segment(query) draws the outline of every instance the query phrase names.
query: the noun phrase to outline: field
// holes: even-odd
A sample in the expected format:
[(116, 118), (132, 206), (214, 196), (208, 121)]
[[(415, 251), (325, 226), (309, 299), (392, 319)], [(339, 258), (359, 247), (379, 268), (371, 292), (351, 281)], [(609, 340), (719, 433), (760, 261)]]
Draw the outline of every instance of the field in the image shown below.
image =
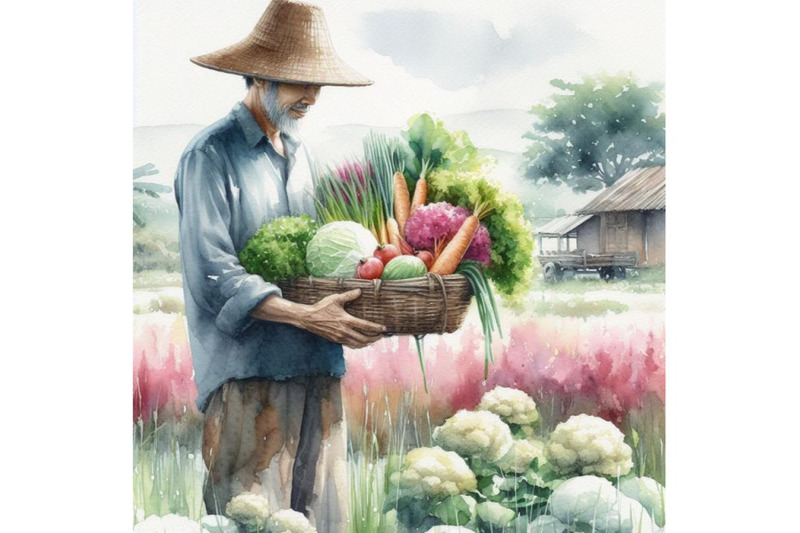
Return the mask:
[[(580, 413), (595, 415), (619, 427), (633, 454), (633, 474), (665, 484), (665, 388), (664, 271), (648, 271), (619, 282), (582, 278), (550, 286), (537, 281), (521, 312), (501, 307), (504, 338), (494, 340), (494, 361), (484, 382), (483, 345), (476, 311), (472, 309), (464, 327), (455, 334), (427, 337), (423, 342), (429, 394), (425, 394), (415, 343), (409, 337), (389, 338), (362, 350), (346, 352), (348, 369), (343, 384), (349, 436), (351, 509), (350, 532), (395, 531), (406, 516), (387, 499), (392, 493), (391, 473), (399, 469), (408, 450), (431, 445), (433, 430), (459, 410), (474, 410), (485, 393), (499, 386), (522, 390), (535, 400), (539, 417), (534, 437), (546, 441), (558, 424)], [(195, 407), (191, 360), (183, 316), (179, 274), (138, 276), (134, 299), (133, 440), (133, 523), (152, 515), (179, 514), (198, 522), (205, 513), (202, 502), (204, 471), (200, 450), (201, 435), (200, 416)], [(505, 529), (525, 531), (523, 523), (518, 520)], [(485, 531), (498, 530), (479, 520)]]

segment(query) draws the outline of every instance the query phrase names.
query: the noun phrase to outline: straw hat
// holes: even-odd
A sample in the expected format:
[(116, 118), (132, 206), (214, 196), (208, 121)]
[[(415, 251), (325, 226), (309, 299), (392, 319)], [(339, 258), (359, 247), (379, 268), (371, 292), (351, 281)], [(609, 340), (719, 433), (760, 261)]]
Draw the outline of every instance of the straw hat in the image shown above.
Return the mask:
[(344, 86), (365, 86), (374, 83), (345, 64), (335, 52), (321, 7), (294, 0), (272, 0), (250, 35), (238, 43), (211, 53), (191, 58), (193, 63), (210, 69), (268, 80), (291, 83)]

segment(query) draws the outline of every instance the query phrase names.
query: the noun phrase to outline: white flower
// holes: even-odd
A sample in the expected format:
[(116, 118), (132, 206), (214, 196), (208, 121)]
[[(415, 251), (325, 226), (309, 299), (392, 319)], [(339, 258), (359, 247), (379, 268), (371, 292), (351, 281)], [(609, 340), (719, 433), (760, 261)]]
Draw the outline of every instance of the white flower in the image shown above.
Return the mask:
[(560, 423), (552, 433), (544, 451), (547, 459), (561, 475), (580, 474), (598, 474), (610, 476), (625, 475), (632, 469), (632, 450), (624, 441), (624, 435), (612, 423), (597, 417), (582, 414), (570, 417), (566, 422)]
[(316, 529), (312, 526), (308, 520), (303, 514), (291, 509), (283, 509), (270, 516), (267, 523), (267, 531), (270, 533), (316, 533)]
[(186, 517), (173, 514), (170, 514), (160, 517), (152, 515), (135, 525), (133, 529), (133, 533), (202, 533), (200, 524), (191, 520)]
[(511, 449), (500, 459), (495, 463), (499, 468), (505, 472), (522, 473), (526, 471), (534, 459), (538, 458), (540, 467), (546, 460), (544, 453), (544, 443), (540, 441), (535, 441), (524, 439), (513, 441)]
[(554, 490), (549, 502), (551, 514), (564, 524), (582, 526), (598, 533), (654, 533), (657, 529), (651, 517), (640, 503), (619, 492), (608, 480), (594, 476), (581, 476), (569, 479), (560, 485)]
[(476, 409), (491, 412), (497, 414), (508, 424), (529, 425), (535, 422), (540, 418), (534, 400), (523, 391), (511, 388), (497, 386), (491, 391), (485, 393)]
[(465, 457), (480, 457), (491, 462), (498, 460), (508, 452), (512, 445), (512, 437), (509, 427), (496, 414), (486, 411), (473, 411), (461, 410), (445, 421), (444, 425), (436, 428), (433, 434), (434, 441), (445, 449), (453, 451)]
[(244, 493), (233, 497), (226, 507), (226, 514), (230, 517), (246, 526), (254, 526), (260, 528), (264, 528), (269, 516), (269, 505), (267, 499), (261, 495), (250, 493)]
[(449, 452), (437, 447), (430, 448), (424, 447), (411, 450), (406, 454), (403, 471), (393, 474), (392, 479), (403, 492), (412, 495), (441, 496), (454, 495), (476, 490), (477, 482), (474, 474), (469, 468), (463, 458), (453, 452)]

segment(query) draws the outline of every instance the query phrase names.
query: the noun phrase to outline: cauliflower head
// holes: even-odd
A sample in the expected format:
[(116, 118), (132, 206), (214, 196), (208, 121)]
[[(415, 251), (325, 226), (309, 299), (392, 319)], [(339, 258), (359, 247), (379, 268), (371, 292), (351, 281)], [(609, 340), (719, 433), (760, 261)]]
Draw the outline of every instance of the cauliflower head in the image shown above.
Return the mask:
[(505, 472), (524, 473), (533, 461), (538, 458), (540, 466), (547, 461), (544, 455), (544, 443), (540, 441), (535, 441), (524, 439), (514, 441), (511, 448), (508, 453), (498, 460), (495, 465)]
[(571, 417), (565, 422), (559, 424), (552, 433), (544, 451), (547, 459), (557, 472), (564, 475), (579, 474), (596, 474), (609, 476), (626, 475), (632, 468), (632, 450), (624, 441), (624, 436), (620, 430), (610, 422), (594, 416), (582, 414)]
[(233, 497), (226, 507), (226, 514), (231, 518), (241, 523), (246, 526), (252, 526), (262, 528), (266, 526), (270, 511), (267, 499), (262, 495), (250, 493), (244, 493)]
[(488, 411), (496, 414), (501, 417), (503, 421), (509, 424), (525, 425), (529, 425), (539, 420), (539, 414), (534, 400), (523, 391), (506, 387), (498, 386), (486, 393), (485, 393), (476, 409), (483, 411)]
[(392, 479), (403, 493), (415, 496), (450, 496), (477, 490), (477, 479), (462, 457), (453, 452), (446, 451), (439, 447), (423, 447), (411, 450), (406, 455), (403, 470), (392, 475)]
[(200, 523), (203, 533), (239, 533), (239, 528), (235, 521), (228, 518), (222, 515), (207, 515), (201, 518)]
[(180, 533), (201, 533), (201, 527), (199, 523), (193, 521), (186, 517), (174, 514), (168, 514), (160, 517), (153, 515), (138, 523), (133, 528), (134, 533), (165, 533), (169, 532)]
[(303, 514), (291, 509), (283, 509), (271, 515), (267, 521), (267, 529), (268, 533), (316, 533), (316, 529), (312, 526), (307, 518)]
[(579, 527), (579, 530), (590, 530), (599, 533), (655, 533), (658, 529), (649, 514), (639, 502), (626, 496), (606, 479), (595, 476), (581, 476), (568, 479), (554, 490), (549, 500), (550, 513), (562, 523)]
[(505, 455), (511, 448), (513, 441), (509, 426), (501, 420), (500, 416), (488, 411), (474, 411), (460, 410), (453, 416), (447, 419), (443, 425), (436, 428), (433, 434), (434, 441), (445, 449), (453, 451), (465, 457), (479, 457), (491, 462), (496, 461)]

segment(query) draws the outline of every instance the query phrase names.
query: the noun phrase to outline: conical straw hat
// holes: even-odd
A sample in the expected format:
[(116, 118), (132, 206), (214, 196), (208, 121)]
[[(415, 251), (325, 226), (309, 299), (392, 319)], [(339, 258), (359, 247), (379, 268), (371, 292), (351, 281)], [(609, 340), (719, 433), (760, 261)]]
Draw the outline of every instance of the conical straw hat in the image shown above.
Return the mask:
[(365, 86), (374, 83), (359, 74), (341, 60), (334, 49), (322, 10), (317, 6), (293, 0), (272, 0), (250, 35), (238, 43), (211, 53), (191, 58), (192, 62), (200, 66), (224, 72), (287, 83), (346, 86)]

